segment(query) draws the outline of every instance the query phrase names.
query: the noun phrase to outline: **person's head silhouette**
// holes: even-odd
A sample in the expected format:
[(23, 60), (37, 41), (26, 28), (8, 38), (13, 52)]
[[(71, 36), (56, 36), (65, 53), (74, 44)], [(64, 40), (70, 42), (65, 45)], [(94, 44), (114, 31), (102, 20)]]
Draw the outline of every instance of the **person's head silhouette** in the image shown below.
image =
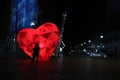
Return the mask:
[(39, 47), (39, 43), (35, 43), (35, 47)]

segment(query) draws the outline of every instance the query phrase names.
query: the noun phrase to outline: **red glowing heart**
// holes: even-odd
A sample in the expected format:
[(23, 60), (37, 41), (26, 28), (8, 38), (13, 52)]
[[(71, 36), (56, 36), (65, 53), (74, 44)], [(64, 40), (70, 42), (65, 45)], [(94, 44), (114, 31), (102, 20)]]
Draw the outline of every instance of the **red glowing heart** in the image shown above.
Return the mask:
[(46, 23), (45, 23), (37, 28), (37, 29), (30, 28), (26, 28), (19, 31), (17, 37), (17, 39), (19, 46), (25, 53), (26, 54), (30, 57), (32, 57), (33, 49), (35, 45), (34, 43), (39, 43), (40, 50), (39, 53), (39, 59), (45, 61), (49, 60), (52, 56), (52, 55), (54, 52), (58, 44), (59, 38), (60, 38), (60, 34), (58, 29), (56, 25), (53, 23), (48, 22)]

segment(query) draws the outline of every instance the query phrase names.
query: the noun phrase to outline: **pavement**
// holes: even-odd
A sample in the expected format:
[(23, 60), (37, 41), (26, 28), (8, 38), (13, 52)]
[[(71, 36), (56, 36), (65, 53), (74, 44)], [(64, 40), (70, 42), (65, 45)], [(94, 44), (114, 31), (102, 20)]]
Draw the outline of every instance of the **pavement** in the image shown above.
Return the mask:
[(118, 58), (105, 59), (101, 58), (85, 58), (73, 56), (64, 56), (62, 57), (57, 57), (59, 58), (54, 57), (49, 61), (44, 61), (46, 62), (41, 61), (40, 60), (38, 64), (35, 63), (31, 64), (31, 59), (29, 58), (0, 58), (0, 76), (1, 80), (120, 80), (120, 59)]

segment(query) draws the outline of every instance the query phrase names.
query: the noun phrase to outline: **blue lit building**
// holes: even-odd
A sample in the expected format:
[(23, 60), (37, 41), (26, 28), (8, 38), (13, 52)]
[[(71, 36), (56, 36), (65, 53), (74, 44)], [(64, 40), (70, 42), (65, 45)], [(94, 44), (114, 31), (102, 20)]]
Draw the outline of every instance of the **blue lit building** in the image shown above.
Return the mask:
[(24, 28), (32, 28), (32, 27), (34, 28), (38, 26), (38, 20), (40, 12), (39, 7), (38, 3), (37, 5), (37, 0), (12, 0), (11, 11), (12, 9), (11, 14), (11, 20), (10, 35), (7, 42), (9, 42), (9, 47), (10, 47), (15, 50), (16, 50), (16, 38), (18, 31)]
[(34, 27), (36, 26), (38, 21), (36, 20), (38, 20), (39, 10), (39, 6), (37, 4), (36, 0), (13, 0), (12, 5), (12, 9), (11, 20), (12, 18), (11, 23), (11, 32), (17, 33), (15, 32), (17, 32), (21, 29), (25, 28)]

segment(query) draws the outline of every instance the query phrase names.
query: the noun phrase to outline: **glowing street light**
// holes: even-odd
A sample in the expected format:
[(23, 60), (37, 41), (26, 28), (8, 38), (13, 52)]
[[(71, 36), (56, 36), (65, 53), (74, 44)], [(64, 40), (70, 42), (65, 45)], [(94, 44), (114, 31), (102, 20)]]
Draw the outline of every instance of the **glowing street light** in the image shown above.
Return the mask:
[(103, 35), (100, 36), (101, 40), (100, 43), (101, 41), (100, 45), (101, 43), (100, 47), (100, 49), (101, 47), (100, 52), (102, 52), (103, 44), (102, 39), (103, 41)]
[(91, 40), (88, 40), (89, 43), (91, 43)]
[(86, 42), (83, 43), (86, 44)]
[(80, 45), (83, 46), (83, 44)]
[(100, 36), (101, 40), (101, 45), (102, 43), (103, 35)]
[(102, 40), (103, 36), (103, 35), (101, 35), (100, 37)]

